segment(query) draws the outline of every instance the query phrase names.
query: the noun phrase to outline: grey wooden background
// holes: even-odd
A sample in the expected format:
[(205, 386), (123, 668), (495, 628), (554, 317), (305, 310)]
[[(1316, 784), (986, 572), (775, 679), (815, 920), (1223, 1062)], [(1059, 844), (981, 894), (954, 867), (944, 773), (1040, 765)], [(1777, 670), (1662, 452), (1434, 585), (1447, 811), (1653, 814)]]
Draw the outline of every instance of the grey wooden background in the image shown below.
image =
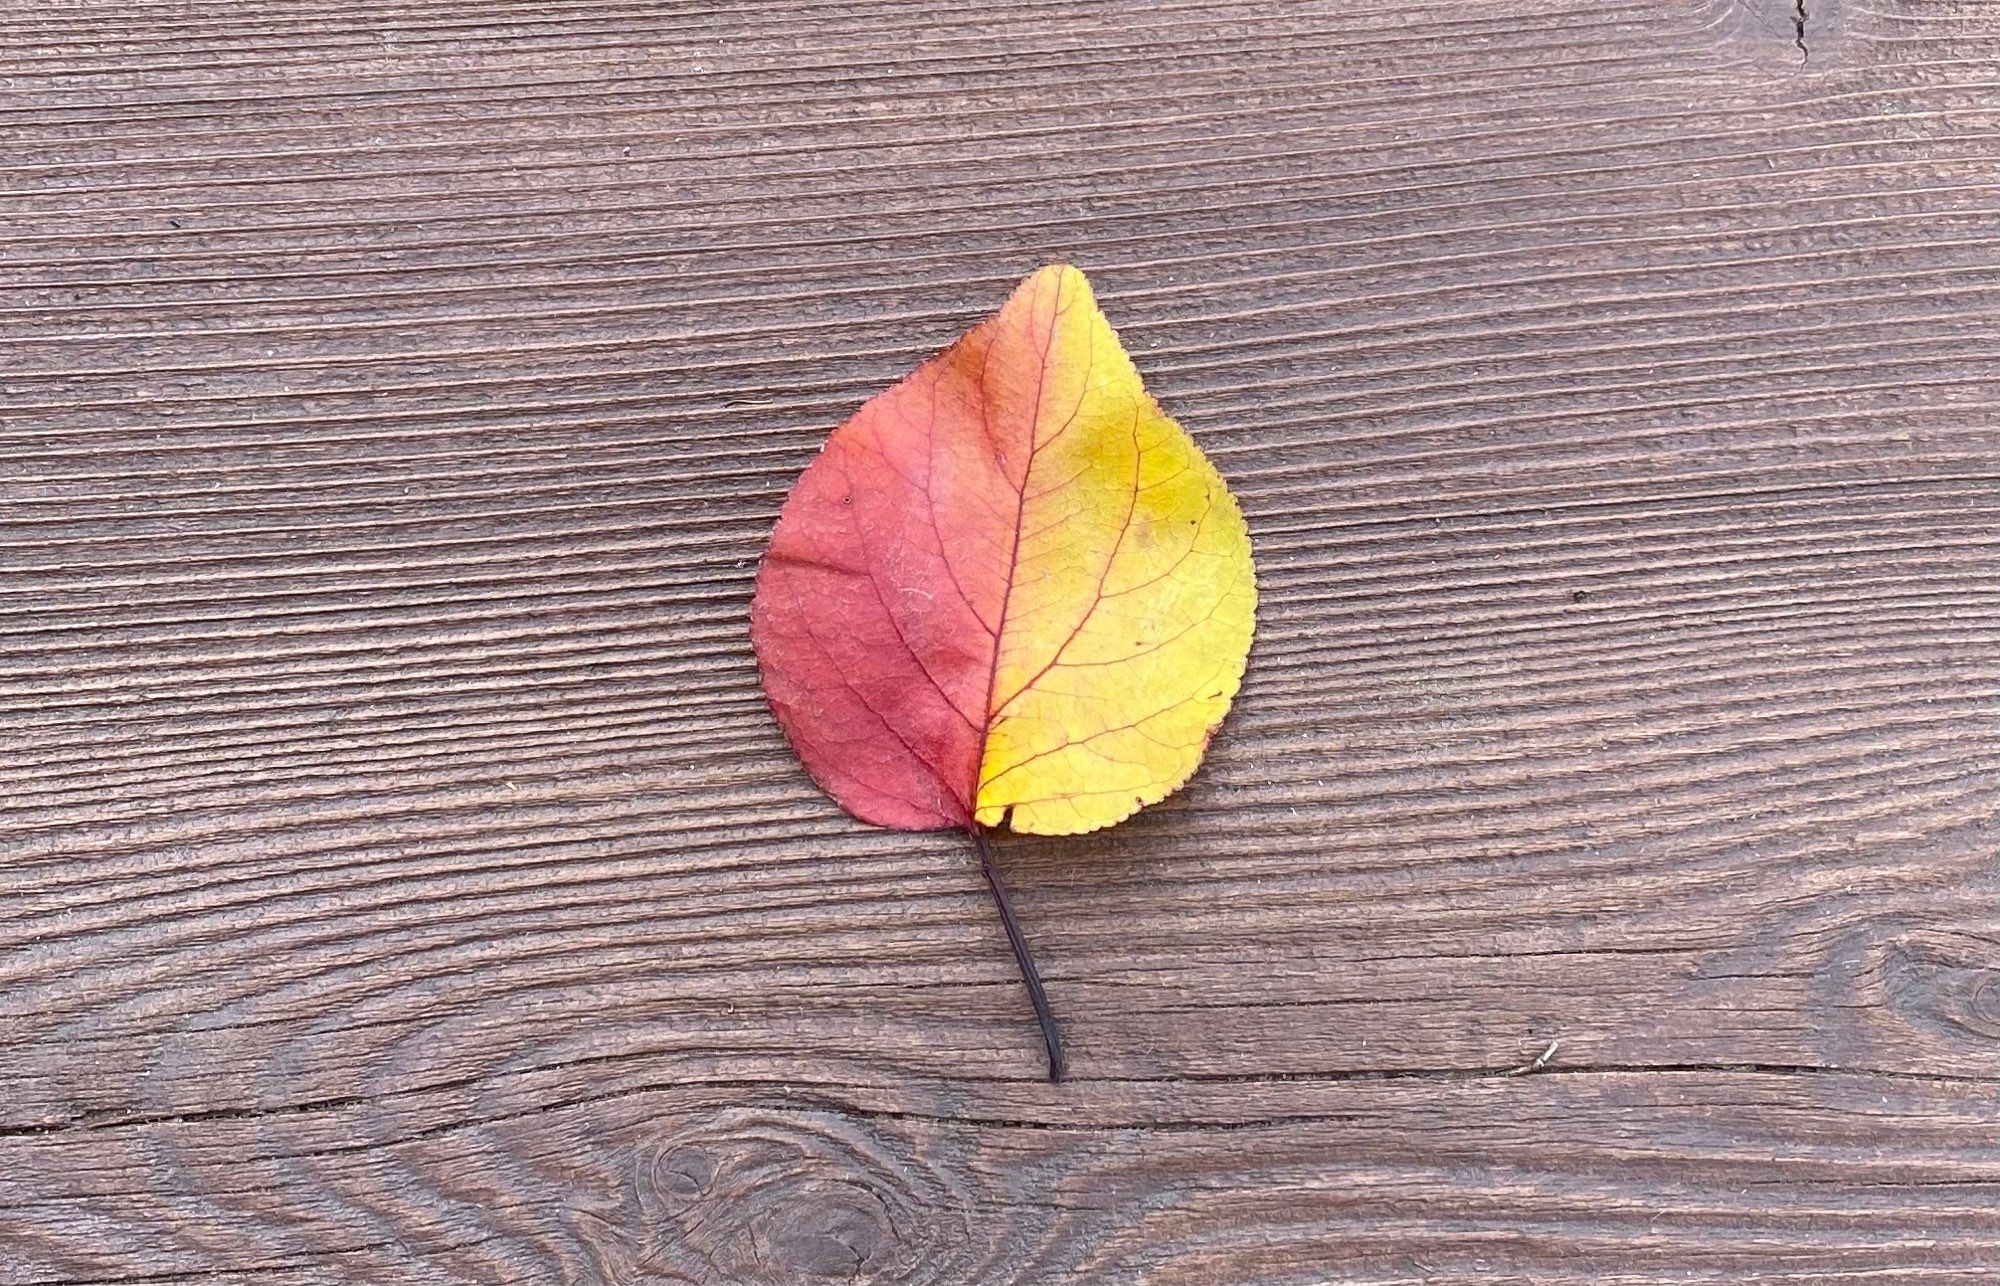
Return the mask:
[[(1996, 883), (1996, 22), (1992, 7), (1918, 0), (1781, 3), (644, 3), (640, 0), (8, 3), (0, 24), (0, 1283), (807, 1283), (1976, 1282), (2000, 1276)], [(1243, 498), (1261, 562), (1263, 627), (1242, 701), (1192, 788), (1114, 832), (1002, 851), (1073, 1046), (1074, 1083), (1052, 1089), (1012, 965), (964, 840), (864, 829), (811, 790), (762, 707), (744, 631), (751, 573), (783, 492), (829, 428), (1056, 258), (1084, 265), (1152, 385)]]

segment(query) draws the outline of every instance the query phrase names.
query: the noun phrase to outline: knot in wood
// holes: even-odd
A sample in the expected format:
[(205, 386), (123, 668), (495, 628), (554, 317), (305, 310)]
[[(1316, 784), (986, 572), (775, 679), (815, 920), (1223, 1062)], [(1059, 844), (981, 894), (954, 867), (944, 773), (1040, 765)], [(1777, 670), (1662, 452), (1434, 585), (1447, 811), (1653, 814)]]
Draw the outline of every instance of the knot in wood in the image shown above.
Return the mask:
[(646, 1230), (648, 1280), (729, 1282), (743, 1286), (792, 1286), (821, 1281), (876, 1284), (945, 1281), (936, 1274), (940, 1264), (963, 1263), (963, 1243), (952, 1244), (961, 1224), (940, 1214), (963, 1206), (944, 1191), (943, 1180), (898, 1140), (878, 1135), (863, 1124), (834, 1114), (725, 1113), (707, 1128), (663, 1144), (640, 1176), (640, 1206), (664, 1225)]

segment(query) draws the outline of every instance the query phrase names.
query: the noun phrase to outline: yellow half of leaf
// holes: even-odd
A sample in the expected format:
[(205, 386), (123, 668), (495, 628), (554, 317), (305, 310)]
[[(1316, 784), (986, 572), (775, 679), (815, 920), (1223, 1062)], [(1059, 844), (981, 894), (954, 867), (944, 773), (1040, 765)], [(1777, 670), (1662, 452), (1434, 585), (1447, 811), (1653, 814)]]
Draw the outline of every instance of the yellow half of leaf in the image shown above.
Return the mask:
[(1045, 834), (1077, 833), (1112, 824), (1173, 791), (1191, 775), (1240, 684), (1254, 628), (1255, 582), (1248, 535), (1240, 510), (1218, 473), (1186, 433), (1157, 407), (1077, 269), (1056, 265), (1031, 277), (989, 326), (1040, 351), (1032, 382), (1018, 380), (1020, 413), (1034, 425), (1019, 478), (1017, 543), (1002, 608), (976, 799), (978, 822)]

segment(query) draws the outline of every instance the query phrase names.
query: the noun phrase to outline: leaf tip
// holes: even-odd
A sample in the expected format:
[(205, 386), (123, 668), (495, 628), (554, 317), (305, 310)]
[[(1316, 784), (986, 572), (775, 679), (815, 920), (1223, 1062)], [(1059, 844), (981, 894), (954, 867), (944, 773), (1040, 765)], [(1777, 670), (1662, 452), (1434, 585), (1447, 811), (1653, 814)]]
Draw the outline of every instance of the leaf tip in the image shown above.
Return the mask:
[(1081, 269), (1069, 262), (1056, 262), (1044, 266), (1029, 276), (1021, 285), (1024, 290), (1058, 290), (1066, 297), (1090, 299), (1094, 297), (1089, 279)]

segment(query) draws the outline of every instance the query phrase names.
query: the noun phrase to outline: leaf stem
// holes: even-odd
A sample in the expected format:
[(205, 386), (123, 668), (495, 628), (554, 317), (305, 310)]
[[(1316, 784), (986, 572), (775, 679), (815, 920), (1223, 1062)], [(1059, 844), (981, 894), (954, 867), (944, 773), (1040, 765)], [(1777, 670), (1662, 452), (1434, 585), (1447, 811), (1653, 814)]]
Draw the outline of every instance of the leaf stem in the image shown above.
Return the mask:
[(990, 889), (1037, 1017), (1047, 1049), (1050, 1082), (1062, 1083), (1066, 1072), (1066, 1061), (1061, 1035), (1027, 942), (1014, 913), (993, 857), (993, 851), (984, 828), (976, 823), (969, 827), (980, 857), (981, 868)]

